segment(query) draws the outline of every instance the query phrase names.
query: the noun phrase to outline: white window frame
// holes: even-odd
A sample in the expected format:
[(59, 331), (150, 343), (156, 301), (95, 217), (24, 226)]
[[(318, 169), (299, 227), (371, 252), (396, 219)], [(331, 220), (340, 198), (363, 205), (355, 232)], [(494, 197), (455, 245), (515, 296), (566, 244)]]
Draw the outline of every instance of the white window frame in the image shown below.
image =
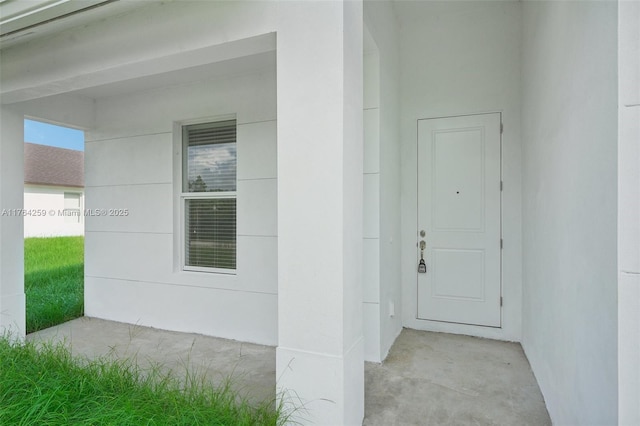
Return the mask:
[[(173, 208), (179, 218), (174, 225), (174, 236), (179, 236), (173, 239), (177, 246), (176, 251), (177, 269), (186, 272), (209, 273), (225, 275), (237, 275), (238, 258), (237, 231), (237, 191), (221, 192), (184, 192), (184, 171), (185, 142), (183, 138), (183, 126), (235, 120), (237, 125), (237, 118), (235, 114), (226, 115), (174, 122), (173, 134), (174, 144), (174, 190), (176, 197), (177, 208)], [(186, 199), (226, 199), (236, 199), (236, 269), (217, 268), (186, 265), (186, 231), (187, 227), (186, 208)]]

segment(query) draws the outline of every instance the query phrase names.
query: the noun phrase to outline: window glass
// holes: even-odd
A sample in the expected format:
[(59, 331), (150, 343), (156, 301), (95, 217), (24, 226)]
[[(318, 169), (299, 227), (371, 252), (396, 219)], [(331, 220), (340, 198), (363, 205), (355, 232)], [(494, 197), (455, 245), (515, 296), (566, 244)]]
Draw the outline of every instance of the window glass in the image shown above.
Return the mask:
[(183, 162), (183, 194), (185, 225), (185, 268), (197, 268), (236, 269), (236, 176), (237, 160), (236, 137), (236, 120), (183, 126), (184, 157)]

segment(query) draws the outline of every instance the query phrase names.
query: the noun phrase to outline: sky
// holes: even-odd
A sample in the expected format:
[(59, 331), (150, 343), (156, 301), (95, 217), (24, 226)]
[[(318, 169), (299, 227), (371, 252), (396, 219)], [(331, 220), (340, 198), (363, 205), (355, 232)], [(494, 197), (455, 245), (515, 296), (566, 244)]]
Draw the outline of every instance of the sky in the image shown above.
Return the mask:
[(75, 150), (84, 151), (84, 132), (80, 130), (64, 127), (36, 121), (24, 119), (24, 138), (26, 142)]
[(194, 190), (195, 192), (206, 191), (236, 191), (236, 181), (237, 157), (236, 143), (219, 143), (210, 145), (188, 146), (188, 178), (189, 182), (195, 182), (199, 176), (205, 185), (205, 189)]

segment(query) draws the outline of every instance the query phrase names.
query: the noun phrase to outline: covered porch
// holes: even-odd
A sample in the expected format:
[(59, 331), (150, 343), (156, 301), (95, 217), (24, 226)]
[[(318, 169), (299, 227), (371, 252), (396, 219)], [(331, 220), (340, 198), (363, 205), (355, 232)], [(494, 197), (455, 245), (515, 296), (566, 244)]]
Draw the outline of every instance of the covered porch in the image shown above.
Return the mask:
[[(87, 209), (127, 209), (129, 215), (90, 217), (86, 221), (85, 315), (107, 320), (275, 346), (263, 377), (266, 388), (292, 389), (311, 406), (310, 423), (360, 425), (366, 405), (366, 422), (383, 424), (419, 409), (418, 418), (447, 423), (453, 416), (479, 422), (502, 421), (479, 415), (486, 384), (502, 375), (474, 376), (473, 360), (453, 357), (481, 338), (507, 341), (493, 345), (521, 355), (520, 360), (499, 363), (506, 375), (517, 361), (529, 373), (520, 344), (531, 364), (554, 422), (571, 424), (637, 423), (640, 382), (638, 179), (640, 9), (637, 2), (418, 1), (335, 1), (325, 2), (115, 1), (49, 24), (30, 24), (31, 12), (22, 17), (25, 27), (9, 30), (1, 40), (0, 208), (14, 210), (22, 208), (23, 119), (29, 117), (86, 130)], [(188, 126), (233, 121), (236, 166), (233, 189), (223, 196), (234, 201), (234, 267), (223, 271), (189, 263), (188, 201), (203, 196), (186, 191), (189, 140), (182, 133)], [(25, 316), (21, 216), (0, 216), (0, 328), (23, 334)], [(491, 159), (455, 144), (448, 162), (420, 154), (435, 152), (421, 137), (438, 131), (421, 125), (428, 120), (491, 115)], [(486, 267), (481, 247), (438, 247), (451, 286), (438, 294), (427, 280), (436, 275), (437, 261), (426, 248), (427, 273), (419, 274), (420, 239), (446, 227), (454, 239), (491, 230)], [(428, 176), (437, 176), (425, 164), (456, 172), (475, 190), (475, 205), (450, 202), (468, 189), (446, 188), (448, 198), (427, 198)], [(468, 309), (444, 306), (453, 300), (491, 304), (491, 319), (467, 319)], [(503, 394), (512, 387), (497, 381), (493, 392), (507, 412), (532, 393)], [(126, 347), (150, 330), (128, 325), (112, 337)], [(475, 212), (474, 223), (447, 223), (458, 212)], [(421, 341), (414, 350), (399, 350), (408, 335)], [(76, 337), (93, 319), (67, 325)], [(386, 376), (395, 360), (402, 363), (399, 375)], [(428, 366), (436, 366), (436, 375), (417, 378)], [(476, 175), (460, 160), (475, 158)], [(432, 295), (445, 315), (433, 316)], [(445, 394), (467, 402), (448, 405)], [(173, 364), (185, 353), (177, 343)], [(473, 281), (459, 271), (478, 271)], [(445, 343), (446, 351), (434, 349), (438, 339)], [(471, 339), (427, 332), (477, 336)], [(386, 411), (391, 400), (400, 411)], [(446, 221), (429, 220), (432, 212)], [(483, 179), (486, 164), (492, 179)]]
[[(365, 367), (365, 412), (364, 425), (470, 424), (481, 425), (552, 425), (542, 395), (520, 344), (465, 336), (404, 329), (396, 340), (384, 363), (366, 362)], [(76, 356), (89, 358), (103, 356), (118, 358), (133, 358), (142, 366), (152, 364), (169, 368), (178, 376), (187, 370), (205, 375), (216, 384), (229, 376), (241, 395), (255, 402), (275, 400), (277, 379), (275, 367), (276, 351), (274, 347), (187, 333), (173, 332), (135, 325), (85, 317), (26, 336), (29, 341), (64, 341)], [(292, 420), (304, 420), (307, 413), (294, 396), (289, 395), (297, 411)]]

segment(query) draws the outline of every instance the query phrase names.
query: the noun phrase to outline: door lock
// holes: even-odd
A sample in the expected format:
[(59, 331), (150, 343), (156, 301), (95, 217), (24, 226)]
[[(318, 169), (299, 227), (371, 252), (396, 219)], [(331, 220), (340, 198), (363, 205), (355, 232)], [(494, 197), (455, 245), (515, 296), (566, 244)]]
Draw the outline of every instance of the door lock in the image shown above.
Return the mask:
[(420, 258), (418, 266), (418, 273), (426, 273), (427, 269), (426, 264), (424, 260), (424, 251), (426, 247), (426, 243), (423, 239), (419, 242), (420, 252)]

